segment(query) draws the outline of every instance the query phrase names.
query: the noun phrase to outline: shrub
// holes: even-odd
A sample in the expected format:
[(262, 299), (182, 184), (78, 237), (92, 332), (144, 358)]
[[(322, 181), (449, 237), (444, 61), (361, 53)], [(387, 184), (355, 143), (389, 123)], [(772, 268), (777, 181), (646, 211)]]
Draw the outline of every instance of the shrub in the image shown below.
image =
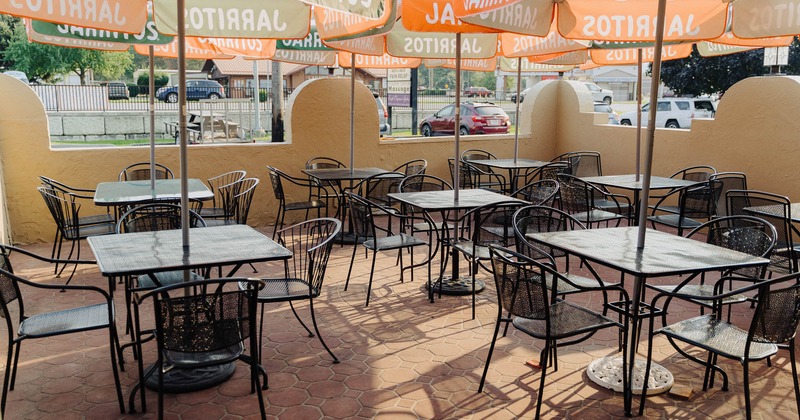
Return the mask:
[(129, 94), (131, 98), (138, 96), (138, 95), (140, 91), (139, 86), (135, 84), (126, 84)]
[[(140, 74), (137, 80), (137, 84), (139, 88), (138, 93), (141, 94), (148, 94), (149, 88), (149, 74)], [(161, 87), (166, 86), (169, 82), (169, 75), (162, 73), (155, 73), (154, 78), (154, 82), (156, 90)]]

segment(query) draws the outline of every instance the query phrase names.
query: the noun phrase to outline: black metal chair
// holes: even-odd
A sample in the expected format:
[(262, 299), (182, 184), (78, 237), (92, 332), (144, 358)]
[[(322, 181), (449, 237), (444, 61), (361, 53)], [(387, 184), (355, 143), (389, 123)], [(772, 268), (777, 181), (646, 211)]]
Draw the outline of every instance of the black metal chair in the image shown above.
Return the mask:
[(388, 172), (373, 175), (363, 179), (350, 188), (345, 188), (344, 191), (356, 194), (382, 206), (390, 210), (395, 203), (387, 194), (395, 192), (399, 192), (399, 186), (405, 177), (401, 172)]
[(530, 169), (522, 176), (524, 179), (523, 183), (528, 184), (540, 180), (548, 179), (557, 180), (557, 176), (562, 173), (571, 174), (572, 170), (571, 165), (569, 161), (557, 161), (555, 162), (550, 162), (542, 166)]
[(729, 190), (726, 195), (728, 215), (753, 215), (765, 220), (774, 226), (777, 233), (777, 242), (770, 257), (771, 262), (768, 268), (769, 271), (783, 273), (798, 272), (798, 247), (794, 240), (798, 233), (792, 222), (791, 203), (788, 197), (766, 192), (754, 190)]
[[(558, 178), (560, 187), (559, 192), (562, 209), (590, 228), (594, 225), (605, 223), (616, 222), (617, 227), (623, 220), (630, 220), (632, 208), (629, 197), (622, 195), (608, 193), (574, 176), (566, 174), (559, 174)], [(608, 204), (602, 207), (597, 204), (601, 201)]]
[[(305, 216), (303, 220), (308, 219), (309, 211), (316, 210), (318, 218), (322, 216), (321, 210), (326, 209), (327, 216), (327, 202), (324, 198), (325, 194), (322, 185), (314, 179), (293, 177), (269, 165), (268, 167), (274, 195), (279, 203), (273, 235), (274, 240), (277, 231), (281, 229), (284, 225), (285, 213), (292, 211), (305, 211)], [(287, 192), (284, 185), (284, 181), (288, 182), (293, 189)]]
[(207, 226), (212, 226), (242, 224), (247, 224), (247, 220), (252, 202), (255, 190), (260, 181), (258, 178), (244, 178), (234, 183), (221, 187), (224, 202), (222, 203), (227, 210), (227, 217), (221, 218), (217, 218), (205, 221)]
[(746, 175), (741, 172), (720, 172), (711, 175), (709, 179), (721, 183), (721, 187), (719, 197), (716, 204), (716, 217), (723, 217), (728, 216), (726, 200), (727, 192), (731, 190), (747, 190), (747, 182)]
[[(8, 391), (13, 391), (15, 382), (22, 342), (26, 340), (56, 336), (93, 330), (107, 329), (109, 333), (109, 341), (110, 357), (120, 412), (124, 414), (125, 410), (117, 365), (117, 356), (122, 367), (122, 361), (115, 321), (114, 301), (108, 292), (100, 288), (92, 286), (51, 284), (30, 281), (14, 274), (9, 256), (12, 251), (44, 262), (53, 263), (57, 261), (12, 246), (0, 245), (0, 305), (7, 330), (7, 350), (0, 417), (4, 414)], [(72, 307), (62, 310), (32, 314), (26, 311), (24, 290), (39, 289), (59, 290), (66, 293), (53, 293), (52, 298), (58, 300), (72, 301)], [(72, 260), (69, 264), (95, 264), (95, 261)], [(75, 306), (75, 302), (81, 302), (85, 306)], [(82, 381), (78, 378), (71, 377), (71, 381)]]
[(392, 172), (396, 172), (403, 173), (405, 177), (416, 175), (424, 175), (426, 171), (428, 163), (425, 159), (416, 159), (404, 163), (393, 170)]
[(343, 163), (333, 158), (327, 157), (315, 157), (308, 160), (305, 165), (305, 169), (315, 169), (338, 168), (346, 168), (347, 166)]
[(246, 177), (246, 171), (242, 170), (236, 170), (218, 175), (207, 180), (209, 186), (214, 195), (210, 206), (204, 206), (198, 214), (208, 222), (212, 219), (231, 219), (230, 207), (225, 205), (229, 194), (238, 195), (238, 188), (234, 187), (232, 191), (230, 185), (242, 185), (237, 183)]
[(513, 196), (524, 200), (534, 205), (548, 206), (552, 207), (554, 204), (560, 188), (559, 183), (553, 179), (542, 179), (544, 180), (534, 181), (520, 188), (511, 194)]
[[(714, 167), (707, 165), (697, 165), (684, 168), (670, 175), (669, 178), (676, 179), (699, 182), (705, 182), (710, 180), (711, 176), (717, 173), (716, 169)], [(658, 200), (674, 190), (671, 190), (663, 194), (651, 194), (649, 198)], [(654, 208), (651, 204), (650, 208)]]
[[(597, 287), (586, 288), (572, 283), (549, 265), (538, 262), (508, 249), (492, 246), (490, 252), (498, 298), (498, 309), (494, 332), (481, 379), (478, 391), (482, 393), (501, 323), (511, 324), (518, 330), (532, 337), (543, 341), (544, 346), (540, 354), (541, 375), (534, 418), (539, 419), (548, 367), (552, 364), (554, 372), (558, 370), (557, 358), (555, 354), (556, 347), (578, 343), (590, 337), (597, 331), (608, 328), (618, 328), (624, 333), (627, 329), (627, 321), (620, 323), (584, 307), (562, 300), (550, 299), (543, 279), (549, 277), (560, 283), (569, 284), (583, 293), (615, 291), (625, 295), (625, 290), (619, 286)], [(627, 377), (623, 372), (623, 387), (627, 386)], [(623, 347), (623, 358), (627, 358), (627, 348)]]
[[(459, 161), (459, 169), (460, 189), (467, 189), (480, 188), (504, 193), (507, 189), (508, 184), (506, 179), (503, 175), (483, 170), (479, 166), (463, 161)], [(449, 157), (448, 162), (450, 167), (451, 175), (451, 179), (454, 180), (455, 159)]]
[[(677, 229), (678, 235), (683, 235), (683, 230), (696, 228), (716, 215), (716, 204), (719, 198), (722, 187), (722, 182), (709, 180), (699, 185), (694, 185), (672, 190), (671, 192), (661, 198), (652, 209), (651, 215), (647, 217), (654, 229), (659, 224)], [(678, 206), (671, 206), (670, 203), (677, 199)]]
[[(118, 180), (123, 181), (150, 180), (151, 178), (150, 162), (140, 162), (128, 166), (119, 173)], [(164, 165), (156, 163), (155, 178), (158, 179), (174, 179), (174, 173), (169, 168)]]
[[(69, 253), (65, 260), (71, 260), (74, 253), (76, 260), (81, 258), (81, 240), (93, 236), (111, 234), (115, 232), (114, 220), (106, 221), (89, 222), (80, 215), (82, 206), (75, 196), (62, 190), (54, 188), (48, 185), (44, 185), (37, 188), (43, 198), (56, 225), (57, 232), (53, 247), (51, 258), (55, 258), (54, 274), (60, 278), (67, 265), (61, 260), (63, 241), (70, 241), (71, 245)], [(75, 273), (77, 266), (75, 266), (65, 284), (69, 284)], [(58, 264), (62, 265), (59, 271)]]
[[(737, 278), (723, 277), (716, 284), (717, 293), (711, 296), (686, 294), (681, 290), (659, 293), (654, 299), (654, 303), (665, 298), (665, 310), (668, 310), (668, 302), (673, 298), (711, 302), (719, 302), (737, 295), (756, 294), (757, 301), (749, 326), (742, 328), (722, 319), (721, 311), (719, 307), (711, 314), (684, 320), (656, 329), (651, 318), (646, 369), (644, 375), (648, 375), (652, 359), (653, 337), (658, 334), (663, 334), (671, 341), (680, 354), (706, 368), (703, 387), (704, 391), (713, 386), (714, 373), (719, 372), (723, 379), (722, 391), (728, 391), (728, 375), (716, 364), (719, 356), (740, 362), (743, 366), (743, 382), (746, 419), (751, 419), (751, 408), (749, 382), (749, 362), (767, 359), (777, 353), (780, 346), (786, 343), (788, 348), (797, 407), (800, 413), (800, 390), (795, 355), (795, 338), (800, 317), (800, 274), (795, 273), (753, 284), (751, 279), (744, 279), (746, 286), (721, 293), (724, 282), (742, 280)], [(706, 360), (700, 359), (674, 343), (676, 340), (709, 352)], [(646, 382), (641, 395), (639, 415), (643, 413), (647, 391)]]
[[(411, 281), (413, 281), (414, 273), (413, 269), (427, 264), (429, 287), (431, 275), (431, 267), (434, 245), (434, 237), (438, 239), (438, 234), (432, 222), (428, 219), (399, 213), (370, 201), (363, 197), (349, 192), (345, 192), (346, 198), (350, 212), (353, 229), (356, 236), (359, 240), (363, 240), (362, 244), (366, 250), (373, 251), (365, 307), (369, 303), (377, 253), (384, 251), (397, 251), (408, 250), (410, 255), (410, 265), (405, 267), (401, 257), (400, 262), (400, 281), (404, 281), (404, 272), (407, 268), (411, 273)], [(428, 247), (427, 259), (419, 263), (414, 263), (413, 249), (418, 247)], [(347, 290), (351, 276), (356, 254), (359, 247), (355, 244), (353, 251), (344, 290)], [(428, 225), (425, 229), (403, 231), (405, 227), (418, 224)], [(376, 216), (388, 216), (386, 223), (376, 224)], [(422, 231), (426, 239), (415, 234)], [(391, 221), (397, 219), (396, 223)]]
[[(316, 198), (326, 202), (329, 208), (331, 207), (331, 201), (337, 204), (341, 204), (342, 197), (341, 194), (341, 185), (340, 181), (324, 181), (320, 184), (324, 187), (321, 191), (321, 196)], [(327, 157), (315, 157), (308, 160), (305, 165), (305, 169), (324, 169), (347, 168), (347, 165), (335, 159)], [(313, 178), (309, 177), (310, 180), (314, 180), (316, 182)]]
[(601, 158), (600, 153), (595, 151), (575, 151), (562, 154), (552, 159), (551, 162), (568, 162), (571, 170), (570, 174), (576, 177), (602, 176)]
[[(326, 271), (334, 239), (341, 230), (341, 221), (331, 218), (320, 218), (306, 221), (284, 228), (278, 232), (277, 242), (291, 251), (294, 257), (284, 262), (284, 276), (263, 278), (264, 287), (258, 291), (258, 301), (261, 305), (261, 319), (259, 331), (259, 349), (263, 340), (264, 308), (266, 304), (288, 301), (293, 313), (311, 338), (316, 334), (325, 349), (333, 359), (334, 363), (339, 363), (338, 359), (325, 342), (319, 330), (314, 307), (314, 300), (321, 295)], [(293, 304), (294, 301), (308, 301), (314, 332), (309, 329), (299, 316)]]
[[(515, 236), (512, 222), (514, 212), (525, 204), (518, 201), (503, 201), (503, 202), (488, 204), (474, 208), (464, 213), (454, 224), (460, 227), (458, 232), (459, 237), (449, 242), (454, 250), (460, 253), (469, 263), (472, 286), (472, 319), (475, 319), (476, 305), (476, 275), (479, 268), (483, 267), (486, 271), (491, 272), (489, 250), (489, 245), (514, 246)], [(445, 263), (442, 267), (442, 277), (447, 265)]]
[[(159, 418), (163, 418), (164, 375), (167, 370), (190, 370), (228, 364), (240, 360), (249, 365), (253, 389), (257, 394), (261, 417), (266, 418), (260, 375), (264, 375), (264, 388), (266, 388), (266, 375), (258, 363), (260, 351), (255, 331), (257, 295), (264, 282), (258, 279), (225, 278), (194, 281), (155, 289), (141, 296), (141, 302), (151, 299), (154, 311), (157, 348), (157, 361), (140, 380), (140, 387), (153, 374), (157, 376)], [(143, 411), (146, 406), (144, 392), (142, 398)], [(141, 342), (138, 346), (141, 354)]]

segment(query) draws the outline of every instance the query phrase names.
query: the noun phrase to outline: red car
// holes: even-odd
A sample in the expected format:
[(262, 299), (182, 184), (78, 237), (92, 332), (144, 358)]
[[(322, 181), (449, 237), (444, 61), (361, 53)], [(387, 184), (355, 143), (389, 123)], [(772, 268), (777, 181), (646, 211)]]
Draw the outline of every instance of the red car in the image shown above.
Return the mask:
[[(501, 107), (492, 103), (465, 103), (461, 105), (461, 121), (459, 129), (460, 135), (481, 134), (503, 134), (508, 133), (509, 125), (509, 117)], [(448, 105), (420, 123), (420, 130), (423, 136), (442, 135), (455, 135), (455, 105)]]
[(486, 98), (490, 96), (492, 92), (488, 88), (484, 87), (476, 87), (472, 86), (474, 87), (469, 87), (464, 90), (464, 95), (467, 97), (482, 97)]

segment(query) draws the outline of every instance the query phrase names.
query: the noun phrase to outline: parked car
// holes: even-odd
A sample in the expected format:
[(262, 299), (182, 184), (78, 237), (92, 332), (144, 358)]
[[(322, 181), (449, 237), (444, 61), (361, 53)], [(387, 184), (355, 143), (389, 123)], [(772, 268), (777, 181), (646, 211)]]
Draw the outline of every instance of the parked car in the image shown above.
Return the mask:
[[(525, 97), (532, 88), (531, 89), (530, 87), (525, 89), (520, 92), (520, 98), (519, 102), (521, 103), (524, 102)], [(516, 103), (517, 101), (517, 96), (516, 92), (515, 92), (511, 94), (510, 99), (512, 102)]]
[(112, 81), (107, 83), (108, 91), (108, 99), (130, 99), (129, 91), (125, 83), (121, 81)]
[(373, 92), (376, 101), (378, 117), (379, 117), (379, 132), (380, 136), (389, 135), (391, 134), (391, 127), (388, 123), (388, 113), (387, 109), (385, 105), (377, 93)]
[(2, 73), (12, 77), (13, 77), (21, 81), (26, 84), (30, 84), (29, 80), (27, 76), (24, 72), (20, 71), (16, 71), (10, 70), (12, 71), (6, 71)]
[[(211, 99), (218, 99), (226, 97), (223, 86), (216, 81), (208, 80), (191, 80), (187, 81), (186, 94), (188, 100)], [(178, 100), (177, 86), (170, 86), (157, 89), (156, 96), (158, 100), (175, 104)]]
[[(690, 128), (693, 118), (713, 118), (715, 114), (715, 109), (713, 101), (707, 98), (662, 98), (657, 101), (656, 127), (677, 128)], [(635, 111), (622, 113), (619, 118), (620, 124), (625, 125), (635, 125), (637, 122), (637, 116)], [(642, 126), (646, 128), (649, 118), (649, 113), (650, 103), (642, 105)]]
[[(510, 118), (501, 107), (489, 102), (490, 103), (463, 103), (460, 108), (461, 120), (459, 126), (459, 135), (482, 134), (504, 134), (508, 132)], [(455, 135), (455, 104), (446, 106), (431, 116), (424, 119), (420, 124), (420, 131), (423, 136), (442, 135)]]
[(590, 91), (592, 95), (594, 102), (602, 102), (609, 105), (612, 103), (613, 95), (613, 91), (606, 89), (601, 88), (597, 85), (593, 83), (585, 83), (585, 85)]
[(464, 90), (464, 95), (467, 97), (488, 97), (491, 95), (491, 91), (485, 87), (469, 87)]
[(608, 125), (620, 125), (617, 115), (614, 111), (611, 106), (602, 102), (595, 102), (594, 105), (594, 112), (603, 113), (608, 114)]

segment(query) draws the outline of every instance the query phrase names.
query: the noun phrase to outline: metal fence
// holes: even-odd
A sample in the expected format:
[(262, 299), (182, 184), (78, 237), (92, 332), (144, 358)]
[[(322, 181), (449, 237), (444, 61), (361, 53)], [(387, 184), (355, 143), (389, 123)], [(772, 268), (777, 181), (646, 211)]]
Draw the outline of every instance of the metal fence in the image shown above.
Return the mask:
[[(148, 86), (127, 85), (126, 90), (119, 86), (75, 85), (31, 85), (32, 89), (39, 95), (47, 111), (147, 111), (149, 101)], [(446, 105), (454, 102), (455, 94), (454, 90), (420, 90), (418, 96), (418, 111), (432, 113)], [(512, 91), (489, 91), (482, 96), (470, 96), (462, 93), (462, 102), (479, 101), (483, 102), (490, 101), (501, 105), (505, 108), (513, 104), (510, 99)], [(205, 99), (215, 95), (216, 91), (211, 88), (201, 88), (187, 91), (189, 109), (200, 109), (198, 99)], [(223, 87), (224, 97), (235, 99), (252, 99), (254, 92), (253, 88), (241, 87), (242, 88)], [(170, 100), (175, 100), (177, 96), (162, 95), (156, 101), (155, 110), (177, 111), (178, 105)], [(259, 89), (259, 109), (264, 110), (271, 110), (271, 92), (267, 89)], [(376, 91), (386, 104), (386, 89), (381, 89)], [(283, 90), (285, 102), (293, 90), (288, 88)]]

